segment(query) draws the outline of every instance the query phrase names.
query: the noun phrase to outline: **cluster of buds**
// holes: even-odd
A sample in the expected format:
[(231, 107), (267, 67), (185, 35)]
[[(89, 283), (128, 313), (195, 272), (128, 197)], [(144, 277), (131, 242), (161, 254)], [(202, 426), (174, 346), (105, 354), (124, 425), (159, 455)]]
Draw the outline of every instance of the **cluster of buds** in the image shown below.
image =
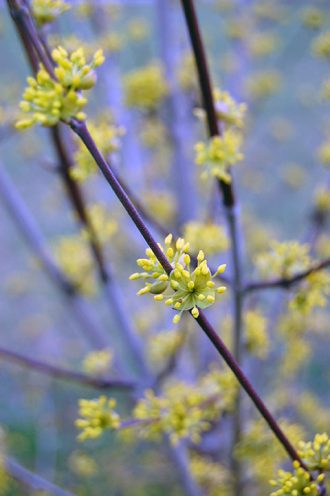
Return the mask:
[[(216, 287), (213, 278), (224, 272), (226, 265), (221, 264), (212, 276), (203, 252), (199, 251), (197, 258), (197, 268), (191, 267), (191, 260), (188, 253), (189, 245), (180, 237), (175, 244), (172, 244), (173, 237), (170, 233), (165, 240), (165, 252), (167, 257), (173, 268), (168, 276), (154, 254), (150, 248), (146, 250), (147, 259), (138, 259), (137, 264), (145, 271), (140, 273), (135, 273), (130, 276), (130, 280), (144, 279), (146, 282), (144, 287), (138, 293), (138, 295), (149, 293), (153, 294), (156, 301), (165, 301), (166, 305), (170, 306), (179, 312), (173, 319), (173, 323), (179, 323), (183, 311), (190, 311), (195, 318), (199, 317), (199, 312), (198, 308), (205, 309), (214, 303), (217, 294), (222, 293), (227, 289), (223, 286)], [(159, 245), (162, 250), (163, 246)]]
[(82, 430), (78, 437), (78, 441), (84, 441), (88, 439), (95, 439), (101, 436), (104, 431), (108, 429), (115, 430), (119, 429), (120, 425), (120, 417), (114, 410), (117, 402), (113, 399), (108, 399), (104, 396), (101, 396), (97, 399), (91, 400), (81, 399), (79, 402), (79, 414), (82, 418), (77, 419), (75, 423), (76, 427)]
[(38, 25), (43, 25), (52, 22), (64, 12), (70, 9), (70, 7), (65, 0), (32, 0), (31, 7), (32, 13)]
[(310, 442), (306, 442), (300, 441), (299, 446), (298, 453), (306, 465), (310, 470), (330, 471), (330, 441), (328, 436), (325, 432), (321, 434), (316, 434), (314, 440)]
[(87, 117), (82, 111), (87, 103), (87, 99), (83, 97), (80, 91), (92, 88), (96, 82), (95, 68), (103, 63), (104, 59), (101, 49), (96, 52), (91, 63), (87, 65), (82, 48), (69, 55), (65, 49), (59, 47), (52, 52), (52, 56), (57, 65), (54, 69), (55, 79), (50, 75), (42, 65), (35, 78), (30, 76), (27, 80), (28, 85), (23, 94), (23, 100), (20, 105), (21, 110), (25, 113), (29, 114), (29, 117), (18, 121), (16, 125), (17, 129), (23, 129), (38, 124), (46, 126), (54, 126), (61, 120), (67, 122), (72, 118), (83, 120)]
[(128, 73), (125, 77), (124, 81), (126, 102), (127, 106), (145, 111), (154, 111), (162, 102), (168, 93), (168, 86), (166, 82), (162, 68), (159, 64), (154, 63), (149, 65)]
[(280, 470), (278, 473), (279, 477), (278, 480), (271, 480), (270, 484), (278, 489), (271, 493), (271, 496), (293, 496), (291, 495), (302, 496), (306, 495), (313, 496), (317, 496), (320, 494), (319, 489), (319, 484), (323, 482), (324, 478), (324, 473), (317, 476), (316, 480), (312, 480), (310, 474), (300, 466), (299, 462), (295, 461), (293, 464), (294, 469), (293, 473)]
[(225, 130), (222, 136), (215, 136), (209, 139), (208, 143), (200, 142), (195, 145), (195, 149), (196, 155), (195, 160), (197, 165), (205, 167), (201, 177), (213, 176), (229, 184), (231, 181), (231, 177), (228, 171), (228, 169), (243, 159), (243, 155), (240, 150), (242, 142), (242, 135), (233, 129), (228, 130)]

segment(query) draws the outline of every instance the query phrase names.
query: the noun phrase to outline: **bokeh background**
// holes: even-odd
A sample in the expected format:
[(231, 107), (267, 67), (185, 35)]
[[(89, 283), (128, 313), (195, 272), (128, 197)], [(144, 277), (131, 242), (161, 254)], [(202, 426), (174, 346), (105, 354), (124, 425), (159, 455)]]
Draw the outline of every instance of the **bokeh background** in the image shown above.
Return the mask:
[[(236, 100), (247, 104), (247, 122), (244, 134), (244, 160), (233, 169), (238, 200), (247, 280), (257, 279), (254, 257), (266, 249), (270, 239), (307, 241), (313, 238), (313, 253), (316, 258), (330, 256), (329, 224), (315, 222), (317, 191), (328, 182), (329, 169), (330, 123), (329, 105), (322, 96), (324, 81), (329, 78), (329, 58), (319, 57), (312, 46), (321, 32), (330, 32), (330, 7), (327, 1), (197, 0), (196, 4), (208, 53), (214, 85), (228, 91)], [(117, 124), (125, 128), (120, 149), (113, 157), (115, 168), (141, 201), (170, 232), (179, 232), (187, 221), (213, 219), (223, 225), (224, 219), (213, 180), (202, 181), (194, 161), (194, 142), (205, 138), (203, 122), (195, 116), (200, 100), (186, 29), (179, 3), (171, 0), (127, 1), (103, 3), (101, 18), (94, 1), (89, 5), (72, 3), (72, 9), (45, 30), (54, 46), (58, 40), (65, 46), (103, 47), (107, 58), (89, 102), (88, 115), (92, 120), (109, 112)], [(53, 379), (0, 358), (0, 420), (4, 433), (6, 452), (34, 471), (82, 495), (157, 495), (182, 493), (166, 450), (153, 443), (125, 442), (117, 435), (107, 434), (95, 443), (84, 445), (77, 443), (74, 425), (79, 397), (94, 397), (96, 391)], [(65, 300), (40, 267), (0, 196), (0, 322), (1, 346), (50, 363), (81, 371), (83, 360), (90, 348)], [(46, 129), (35, 129), (19, 134), (12, 127), (29, 69), (9, 15), (3, 2), (0, 11), (1, 68), (0, 117), (0, 167), (7, 173), (57, 258), (59, 239), (78, 233), (77, 224), (56, 171), (56, 157)], [(107, 246), (107, 253), (124, 306), (142, 334), (170, 328), (172, 315), (165, 307), (135, 296), (137, 286), (127, 281), (145, 247), (137, 232), (102, 177), (97, 174), (83, 185), (88, 200), (102, 200), (118, 227)], [(298, 370), (299, 380), (290, 377), (294, 394), (309, 390), (326, 406), (329, 402), (328, 340), (326, 330), (329, 314), (323, 309), (315, 317), (316, 332), (309, 336), (310, 354)], [(179, 105), (165, 99), (152, 113), (142, 112), (127, 103), (127, 74), (150, 65), (161, 64)], [(85, 296), (111, 347), (115, 348), (119, 361), (127, 357), (120, 331), (94, 279), (95, 291)], [(280, 342), (267, 360), (247, 359), (246, 368), (265, 394), (274, 380), (275, 362), (284, 350)], [(271, 340), (276, 333), (276, 315), (284, 306), (287, 292), (276, 291), (251, 295), (251, 306), (256, 304), (268, 314)], [(229, 297), (208, 314), (220, 330), (228, 324), (231, 307)], [(11, 484), (5, 495), (31, 494), (19, 485)], [(130, 401), (124, 393), (117, 393), (122, 410), (129, 409)], [(213, 353), (203, 341), (205, 358), (213, 360)], [(178, 374), (192, 374), (189, 368), (179, 364)], [(214, 258), (214, 264), (227, 260), (225, 253)], [(191, 338), (190, 353), (196, 351), (197, 342)], [(115, 361), (111, 374), (120, 375)], [(76, 146), (68, 133), (69, 146)], [(178, 152), (185, 158), (177, 164)], [(134, 377), (134, 366), (129, 364), (130, 372)]]

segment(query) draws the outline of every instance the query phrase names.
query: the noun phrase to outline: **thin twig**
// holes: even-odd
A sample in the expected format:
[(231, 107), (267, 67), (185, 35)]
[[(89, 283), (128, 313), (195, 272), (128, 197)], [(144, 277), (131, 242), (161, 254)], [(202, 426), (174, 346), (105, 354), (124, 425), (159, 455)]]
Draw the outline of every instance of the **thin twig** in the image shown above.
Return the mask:
[(302, 281), (312, 274), (316, 273), (329, 267), (330, 265), (330, 258), (326, 258), (325, 260), (319, 262), (312, 266), (308, 269), (300, 272), (289, 278), (282, 278), (274, 279), (266, 281), (260, 281), (252, 282), (246, 285), (243, 290), (245, 293), (267, 289), (272, 289), (276, 288), (289, 289), (294, 285)]
[(0, 347), (0, 358), (17, 364), (23, 367), (25, 367), (50, 376), (54, 378), (78, 383), (98, 389), (121, 389), (128, 390), (132, 389), (136, 386), (133, 382), (120, 379), (113, 379), (93, 377), (87, 374), (70, 370), (31, 358), (19, 353)]
[(33, 491), (41, 491), (51, 495), (58, 496), (74, 496), (74, 493), (61, 488), (53, 483), (52, 483), (40, 476), (30, 471), (21, 465), (15, 460), (7, 456), (4, 461), (6, 470), (11, 477), (19, 483)]

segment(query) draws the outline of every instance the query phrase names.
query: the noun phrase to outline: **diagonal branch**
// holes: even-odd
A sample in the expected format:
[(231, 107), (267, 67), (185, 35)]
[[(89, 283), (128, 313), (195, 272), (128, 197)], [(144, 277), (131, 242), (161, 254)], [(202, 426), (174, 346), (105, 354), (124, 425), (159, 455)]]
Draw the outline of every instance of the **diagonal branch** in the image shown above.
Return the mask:
[(290, 278), (281, 278), (265, 281), (260, 281), (252, 282), (248, 284), (244, 287), (244, 293), (262, 290), (267, 289), (272, 289), (276, 288), (289, 289), (294, 285), (302, 281), (312, 274), (316, 273), (329, 267), (330, 267), (330, 257), (324, 260), (317, 263), (306, 270), (296, 274)]
[(18, 364), (19, 365), (26, 368), (31, 369), (58, 379), (77, 383), (99, 389), (120, 389), (129, 390), (134, 388), (135, 384), (132, 382), (119, 379), (111, 379), (94, 377), (84, 373), (73, 371), (31, 358), (19, 353), (0, 347), (0, 359)]

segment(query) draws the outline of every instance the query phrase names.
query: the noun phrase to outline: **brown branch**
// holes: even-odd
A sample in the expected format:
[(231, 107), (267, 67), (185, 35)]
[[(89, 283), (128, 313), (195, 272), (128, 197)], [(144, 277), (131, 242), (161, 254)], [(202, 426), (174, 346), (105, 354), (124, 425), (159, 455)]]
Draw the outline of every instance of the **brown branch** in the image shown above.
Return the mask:
[(248, 284), (244, 287), (244, 293), (245, 293), (267, 289), (272, 289), (276, 288), (289, 289), (294, 285), (302, 281), (312, 274), (325, 269), (330, 266), (330, 258), (329, 258), (317, 263), (308, 269), (297, 274), (289, 278), (282, 278), (274, 279), (266, 281), (260, 281), (252, 282)]
[(135, 384), (129, 381), (94, 377), (84, 373), (73, 371), (53, 365), (31, 358), (19, 353), (0, 347), (0, 358), (17, 364), (23, 367), (48, 375), (57, 379), (78, 383), (98, 389), (121, 389), (128, 390), (134, 388)]

